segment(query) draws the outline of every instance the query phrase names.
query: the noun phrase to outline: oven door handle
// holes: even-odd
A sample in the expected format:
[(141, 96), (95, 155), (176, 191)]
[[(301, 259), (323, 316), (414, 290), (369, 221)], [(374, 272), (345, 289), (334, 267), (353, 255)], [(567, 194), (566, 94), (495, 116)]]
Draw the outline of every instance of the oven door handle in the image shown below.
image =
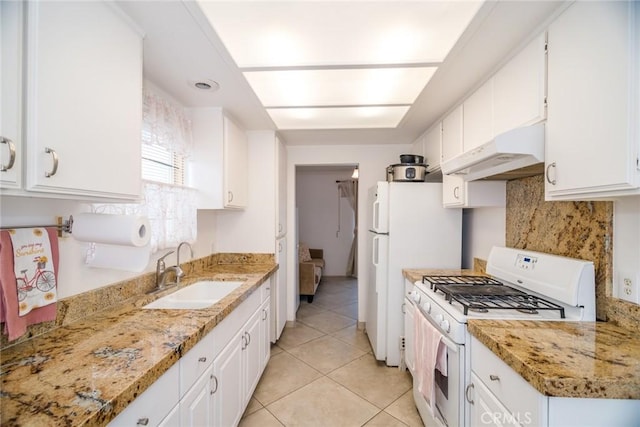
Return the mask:
[[(456, 344), (445, 336), (443, 335), (441, 338), (442, 343), (445, 344), (448, 349), (454, 353), (458, 353), (458, 345)], [(416, 304), (414, 306), (416, 307), (421, 315), (435, 327), (437, 326), (432, 321), (429, 315), (425, 313), (421, 306)]]

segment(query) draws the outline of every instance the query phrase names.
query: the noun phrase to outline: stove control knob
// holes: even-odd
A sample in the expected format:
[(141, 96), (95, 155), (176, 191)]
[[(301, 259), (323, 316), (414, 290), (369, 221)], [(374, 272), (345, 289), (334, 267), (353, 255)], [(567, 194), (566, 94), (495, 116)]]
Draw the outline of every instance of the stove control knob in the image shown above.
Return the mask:
[(431, 303), (427, 301), (427, 302), (424, 303), (423, 306), (424, 311), (428, 314), (431, 312)]
[(450, 331), (450, 324), (448, 320), (445, 320), (440, 323), (440, 327), (446, 332), (449, 333)]
[(416, 291), (415, 290), (411, 292), (411, 296), (414, 302), (418, 303), (419, 304), (421, 299), (421, 295)]
[(439, 324), (444, 320), (444, 316), (441, 314), (436, 314), (434, 317), (437, 323)]

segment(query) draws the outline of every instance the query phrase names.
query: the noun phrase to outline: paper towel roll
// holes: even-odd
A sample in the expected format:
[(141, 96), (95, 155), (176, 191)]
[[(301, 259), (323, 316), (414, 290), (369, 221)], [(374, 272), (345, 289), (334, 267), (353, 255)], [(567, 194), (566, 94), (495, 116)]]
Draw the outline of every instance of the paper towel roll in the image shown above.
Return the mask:
[(149, 222), (146, 217), (134, 215), (122, 215), (87, 213), (83, 213), (73, 216), (73, 223), (72, 234), (75, 239), (80, 241), (111, 244), (115, 245), (140, 247), (145, 246), (149, 243), (151, 235)]
[(106, 268), (130, 271), (135, 272), (142, 272), (147, 266), (149, 262), (151, 252), (151, 248), (148, 244), (146, 247), (137, 247), (103, 244), (91, 244), (87, 253), (86, 264), (92, 267)]

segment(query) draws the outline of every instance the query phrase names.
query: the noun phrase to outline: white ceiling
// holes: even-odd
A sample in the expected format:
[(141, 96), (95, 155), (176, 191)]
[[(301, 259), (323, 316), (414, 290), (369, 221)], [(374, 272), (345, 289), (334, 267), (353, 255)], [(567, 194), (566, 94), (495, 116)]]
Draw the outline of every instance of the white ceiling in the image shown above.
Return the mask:
[[(132, 18), (145, 34), (144, 55), (144, 73), (146, 78), (164, 90), (186, 107), (222, 106), (248, 130), (277, 129), (275, 123), (261, 103), (197, 2), (173, 0), (118, 1), (122, 9)], [(409, 144), (450, 109), (461, 98), (485, 79), (515, 49), (544, 28), (542, 26), (563, 2), (547, 1), (486, 1), (460, 38), (406, 113), (395, 129), (357, 129), (285, 130), (278, 132), (288, 145), (313, 144)], [(212, 80), (221, 84), (218, 91), (202, 91), (191, 86), (195, 81)], [(356, 19), (359, 0), (338, 2), (349, 6), (349, 14)], [(371, 37), (362, 31), (353, 34), (354, 39)], [(310, 2), (295, 2), (298, 8), (308, 7)], [(353, 56), (355, 63), (363, 60)], [(250, 68), (250, 62), (242, 63)], [(306, 64), (302, 58), (299, 64)], [(415, 62), (408, 58), (407, 63)], [(348, 61), (350, 56), (341, 60)]]

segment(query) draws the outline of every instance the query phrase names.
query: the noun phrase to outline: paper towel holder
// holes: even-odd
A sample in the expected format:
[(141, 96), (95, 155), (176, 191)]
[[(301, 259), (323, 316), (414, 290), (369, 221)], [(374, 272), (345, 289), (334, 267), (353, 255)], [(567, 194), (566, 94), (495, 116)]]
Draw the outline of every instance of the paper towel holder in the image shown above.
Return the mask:
[(64, 220), (64, 217), (56, 216), (57, 224), (41, 225), (31, 225), (9, 226), (4, 226), (0, 229), (17, 229), (28, 228), (51, 227), (56, 227), (58, 231), (58, 237), (63, 237), (64, 232), (68, 233), (72, 233), (73, 221), (73, 217), (74, 216), (70, 215), (68, 220)]

